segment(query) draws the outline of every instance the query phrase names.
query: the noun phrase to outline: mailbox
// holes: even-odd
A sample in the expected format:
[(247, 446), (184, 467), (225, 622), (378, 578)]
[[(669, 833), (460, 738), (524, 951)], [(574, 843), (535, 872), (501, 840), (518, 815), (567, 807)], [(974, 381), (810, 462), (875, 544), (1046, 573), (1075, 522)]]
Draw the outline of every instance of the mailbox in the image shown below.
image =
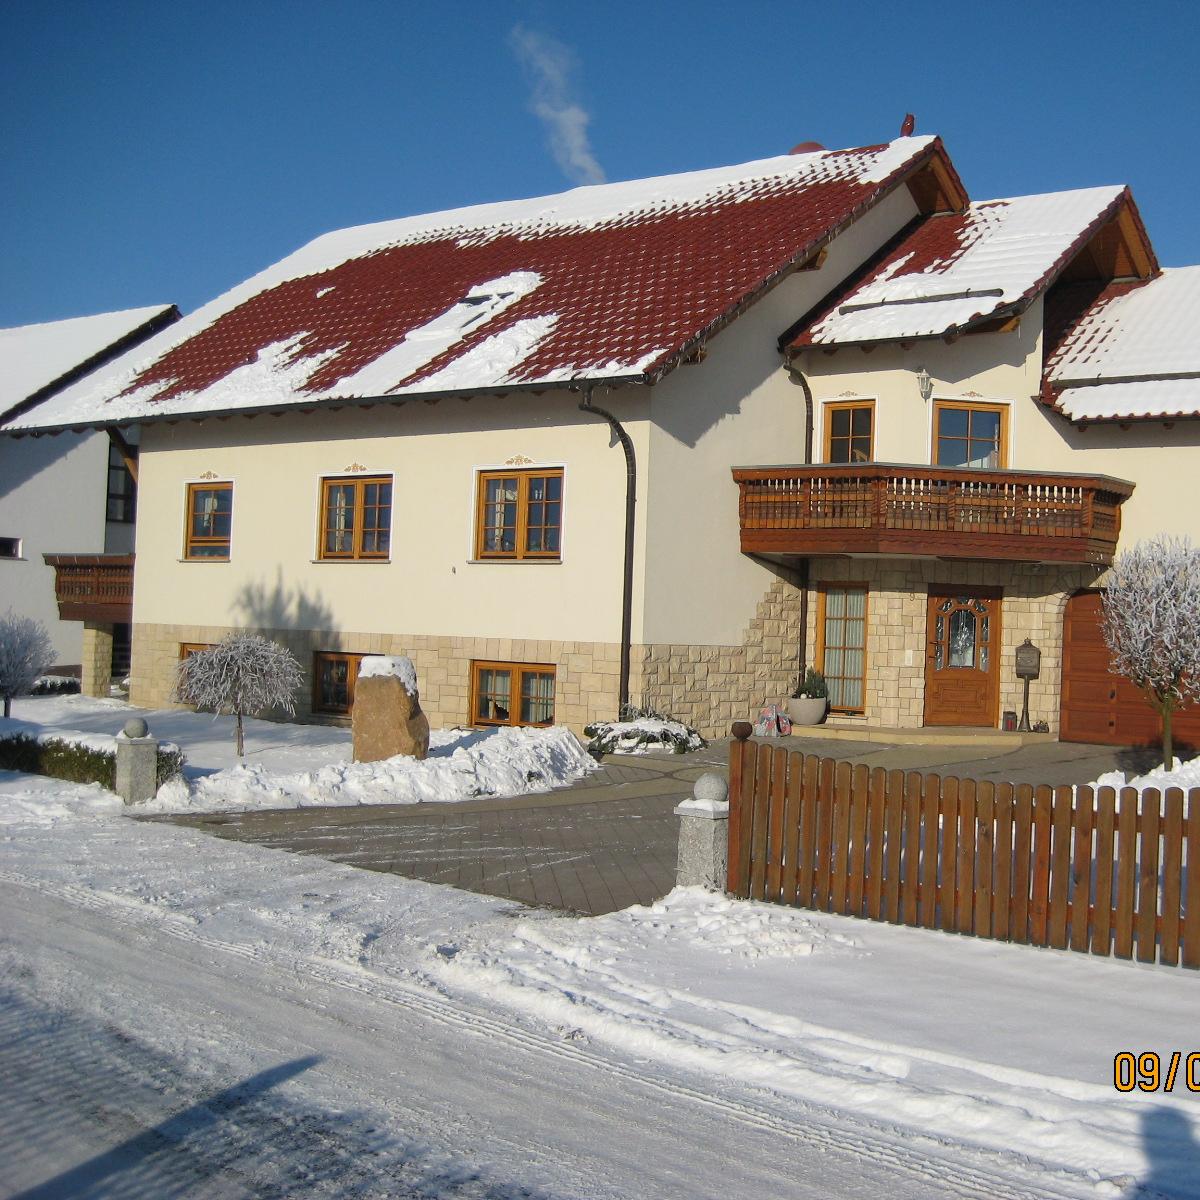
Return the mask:
[(1016, 662), (1015, 670), (1018, 678), (1023, 679), (1037, 679), (1040, 675), (1040, 667), (1041, 653), (1040, 649), (1033, 645), (1030, 639), (1026, 638), (1022, 644), (1017, 647), (1015, 652)]

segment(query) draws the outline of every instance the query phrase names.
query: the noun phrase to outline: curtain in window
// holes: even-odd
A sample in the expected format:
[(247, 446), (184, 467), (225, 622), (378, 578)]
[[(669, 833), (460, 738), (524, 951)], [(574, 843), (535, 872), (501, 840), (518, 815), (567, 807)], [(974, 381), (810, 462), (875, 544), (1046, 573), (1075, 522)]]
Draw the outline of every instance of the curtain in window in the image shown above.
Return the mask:
[(861, 587), (831, 588), (825, 592), (824, 671), (828, 687), (830, 706), (834, 708), (861, 711), (865, 706), (865, 640), (867, 591)]

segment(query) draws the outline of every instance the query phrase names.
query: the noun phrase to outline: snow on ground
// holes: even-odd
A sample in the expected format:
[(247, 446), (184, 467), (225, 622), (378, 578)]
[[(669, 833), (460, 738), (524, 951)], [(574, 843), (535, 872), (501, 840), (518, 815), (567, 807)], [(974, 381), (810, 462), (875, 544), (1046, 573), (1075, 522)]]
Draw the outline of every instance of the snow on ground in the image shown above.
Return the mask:
[[(190, 828), (127, 820), (101, 789), (0, 773), (0, 883), (111, 916), (111, 938), (143, 945), (147, 926), (158, 937), (281, 966), (303, 997), (316, 977), (341, 979), (369, 1002), (403, 981), (459, 1011), (488, 1012), (497, 1030), (507, 1018), (544, 1031), (549, 1044), (578, 1046), (579, 1061), (618, 1062), (669, 1089), (706, 1077), (710, 1095), (740, 1104), (752, 1092), (771, 1113), (803, 1123), (833, 1121), (845, 1130), (890, 1129), (903, 1139), (930, 1139), (943, 1155), (997, 1180), (1035, 1172), (1025, 1196), (1200, 1196), (1200, 1094), (1189, 1093), (1181, 1077), (1173, 1093), (1118, 1093), (1113, 1086), (1113, 1056), (1122, 1051), (1197, 1052), (1197, 972), (1095, 958), (726, 899), (694, 889), (680, 889), (656, 904), (592, 919), (519, 911), (509, 902), (208, 836)], [(257, 753), (273, 770), (288, 762), (318, 772), (339, 754), (340, 732), (317, 727), (257, 727)], [(189, 742), (180, 723), (194, 714), (149, 714), (151, 727), (184, 743), (203, 770), (220, 771), (226, 743)], [(55, 706), (72, 728), (126, 719), (127, 705), (55, 699), (23, 703)], [(170, 1005), (137, 1007), (140, 1036), (168, 1048), (177, 1033)], [(243, 1036), (269, 1028), (273, 1012), (240, 1006)], [(61, 920), (53, 929), (67, 956), (79, 932)], [(997, 1182), (988, 1195), (1018, 1194)]]
[(232, 718), (182, 711), (146, 712), (118, 701), (69, 696), (26, 699), (14, 704), (15, 720), (0, 723), (0, 734), (6, 728), (43, 737), (61, 737), (111, 749), (111, 738), (131, 715), (143, 715), (153, 735), (178, 743), (189, 760), (183, 779), (168, 782), (138, 811), (162, 813), (294, 808), (299, 806), (452, 802), (488, 795), (514, 795), (551, 790), (598, 768), (569, 729), (432, 730), (429, 757), (423, 761), (400, 757), (373, 763), (350, 762), (350, 733), (346, 729), (246, 721), (246, 763), (237, 763), (232, 736)]
[(1119, 789), (1126, 786), (1140, 789), (1155, 788), (1162, 790), (1173, 786), (1186, 790), (1200, 787), (1200, 757), (1184, 762), (1176, 756), (1171, 771), (1161, 764), (1142, 775), (1127, 777), (1125, 772), (1115, 771), (1104, 773), (1090, 785), (1094, 788), (1107, 786)]

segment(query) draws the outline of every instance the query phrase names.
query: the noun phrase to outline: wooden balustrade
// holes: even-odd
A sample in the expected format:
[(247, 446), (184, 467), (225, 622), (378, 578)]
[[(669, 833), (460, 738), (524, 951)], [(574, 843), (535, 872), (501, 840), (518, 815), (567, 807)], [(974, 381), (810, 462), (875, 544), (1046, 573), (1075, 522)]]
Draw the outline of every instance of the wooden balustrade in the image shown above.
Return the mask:
[(733, 475), (740, 488), (741, 550), (766, 557), (859, 553), (1111, 564), (1120, 531), (1120, 506), (1133, 491), (1132, 483), (1104, 476), (874, 464), (734, 468)]
[(76, 555), (46, 554), (43, 560), (56, 571), (55, 587), (61, 620), (106, 623), (129, 623), (132, 616), (134, 555)]

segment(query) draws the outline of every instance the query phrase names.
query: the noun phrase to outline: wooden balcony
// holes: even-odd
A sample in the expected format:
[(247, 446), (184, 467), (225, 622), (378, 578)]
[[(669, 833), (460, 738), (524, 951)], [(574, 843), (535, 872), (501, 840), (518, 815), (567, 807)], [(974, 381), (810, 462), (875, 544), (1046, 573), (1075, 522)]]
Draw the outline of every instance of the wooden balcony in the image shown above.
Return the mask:
[(58, 603), (60, 619), (67, 621), (86, 621), (100, 623), (130, 623), (132, 615), (134, 555), (77, 555), (45, 554), (43, 560), (56, 571), (56, 598)]
[(1112, 561), (1120, 531), (1120, 507), (1135, 485), (1112, 477), (1001, 470), (974, 470), (872, 463), (868, 464), (734, 468), (733, 475), (740, 489), (741, 550), (746, 553), (782, 561), (795, 557), (863, 554), (1108, 565)]

